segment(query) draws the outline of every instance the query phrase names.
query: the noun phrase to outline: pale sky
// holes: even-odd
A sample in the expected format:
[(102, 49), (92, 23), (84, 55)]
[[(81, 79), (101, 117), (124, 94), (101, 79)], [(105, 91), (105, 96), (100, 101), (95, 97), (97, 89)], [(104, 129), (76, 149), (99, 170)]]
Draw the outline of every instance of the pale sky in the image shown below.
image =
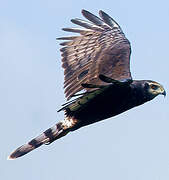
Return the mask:
[(115, 117), (80, 129), (59, 140), (48, 146), (43, 146), (19, 159), (12, 161), (6, 161), (7, 156), (16, 148), (42, 132), (64, 118), (64, 114), (55, 112), (65, 102), (63, 86), (63, 70), (61, 67), (61, 61), (59, 49), (59, 42), (56, 42), (56, 37), (65, 36), (67, 33), (60, 30), (64, 27), (73, 27), (70, 21), (73, 17), (82, 18), (81, 9), (86, 9), (97, 15), (100, 9), (104, 11), (114, 18), (120, 25), (132, 45), (131, 68), (133, 79), (152, 79), (162, 84), (169, 93), (169, 50), (168, 46), (169, 38), (169, 0), (163, 0), (159, 1), (151, 0), (147, 1), (123, 0), (114, 1), (110, 0), (98, 1), (80, 0), (61, 0), (63, 1), (52, 0), (46, 1), (42, 0), (32, 1), (7, 0), (1, 1), (0, 10), (0, 118), (1, 126), (0, 135), (1, 139), (0, 162), (0, 179), (7, 180), (87, 180), (94, 179), (101, 180), (105, 179), (124, 180), (169, 180), (169, 98), (160, 96), (148, 103), (133, 109)]

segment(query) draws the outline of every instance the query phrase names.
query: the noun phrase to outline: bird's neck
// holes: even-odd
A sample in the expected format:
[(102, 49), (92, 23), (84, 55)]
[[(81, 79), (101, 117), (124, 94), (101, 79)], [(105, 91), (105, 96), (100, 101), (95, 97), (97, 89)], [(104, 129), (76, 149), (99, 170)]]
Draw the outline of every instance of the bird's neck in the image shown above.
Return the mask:
[(140, 86), (136, 85), (132, 85), (131, 87), (132, 89), (131, 98), (134, 100), (131, 102), (134, 102), (134, 106), (138, 106), (145, 103), (146, 102), (151, 100), (147, 95), (143, 89), (141, 85)]

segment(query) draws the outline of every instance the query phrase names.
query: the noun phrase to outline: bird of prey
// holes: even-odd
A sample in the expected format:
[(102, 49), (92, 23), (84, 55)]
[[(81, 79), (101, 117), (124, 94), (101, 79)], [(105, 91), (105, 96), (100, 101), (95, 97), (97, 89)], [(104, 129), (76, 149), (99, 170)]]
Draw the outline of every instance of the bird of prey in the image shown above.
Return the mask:
[[(121, 28), (116, 21), (111, 18), (108, 14), (100, 10), (99, 13), (100, 18), (85, 10), (82, 10), (82, 15), (88, 20), (76, 19), (72, 19), (71, 22), (77, 25), (81, 26), (81, 28), (63, 28), (63, 30), (68, 32), (77, 33), (77, 36), (62, 37), (57, 39), (64, 40), (61, 44), (64, 47), (60, 49), (62, 58), (62, 65), (64, 69), (65, 81), (64, 80), (65, 95), (68, 100), (74, 96), (74, 99), (65, 103), (59, 111), (64, 111), (65, 115), (65, 118), (52, 127), (48, 129), (40, 135), (27, 143), (16, 149), (9, 157), (9, 159), (14, 159), (24, 155), (38, 147), (44, 144), (49, 144), (58, 139), (73, 131), (90, 124), (115, 116), (128, 110), (151, 100), (162, 93), (165, 97), (166, 93), (162, 85), (152, 80), (133, 80), (130, 71), (130, 60), (131, 48), (130, 43), (124, 34)], [(81, 93), (78, 91), (84, 91)]]

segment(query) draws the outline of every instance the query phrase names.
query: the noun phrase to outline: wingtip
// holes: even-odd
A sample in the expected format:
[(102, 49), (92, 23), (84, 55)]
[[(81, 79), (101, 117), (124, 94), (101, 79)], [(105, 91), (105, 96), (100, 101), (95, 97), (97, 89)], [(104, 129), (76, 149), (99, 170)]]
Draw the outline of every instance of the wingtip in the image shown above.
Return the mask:
[(100, 17), (105, 13), (104, 11), (100, 10), (99, 9), (99, 13)]
[[(83, 9), (81, 11), (82, 14), (87, 13), (91, 13), (87, 10)], [(99, 13), (104, 13), (104, 11), (100, 10), (99, 9)]]
[(73, 19), (69, 20), (73, 23), (75, 22), (75, 19)]
[[(104, 21), (106, 16), (106, 20), (108, 18), (112, 19), (109, 15), (102, 10), (99, 10), (99, 15)], [(113, 21), (114, 21), (114, 20), (113, 19)]]
[(81, 12), (83, 14), (88, 10), (82, 9)]
[(89, 13), (87, 10), (83, 9), (82, 8), (81, 12), (84, 17), (85, 17), (85, 15)]
[(89, 11), (84, 9), (83, 10), (82, 8), (81, 12), (83, 16), (87, 18), (89, 16), (96, 16), (94, 15)]
[(104, 12), (101, 10), (99, 10), (99, 14), (102, 13)]

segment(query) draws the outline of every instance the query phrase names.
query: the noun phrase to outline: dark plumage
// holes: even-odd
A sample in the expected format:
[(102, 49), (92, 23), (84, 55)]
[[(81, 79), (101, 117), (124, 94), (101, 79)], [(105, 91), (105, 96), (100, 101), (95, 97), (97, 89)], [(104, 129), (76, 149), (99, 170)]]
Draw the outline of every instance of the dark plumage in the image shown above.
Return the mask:
[[(73, 96), (77, 96), (77, 98), (63, 105), (63, 106), (59, 111), (65, 111), (65, 119), (57, 123), (57, 124), (29, 142), (15, 150), (9, 157), (9, 159), (14, 159), (23, 155), (44, 144), (48, 144), (72, 131), (84, 126), (94, 123), (107, 118), (115, 116), (134, 107), (138, 106), (146, 102), (151, 100), (160, 94), (166, 95), (164, 88), (159, 83), (148, 80), (139, 80), (141, 81), (132, 80), (129, 63), (131, 50), (129, 41), (126, 38), (120, 27), (112, 18), (102, 11), (98, 12), (101, 18), (99, 18), (87, 11), (82, 10), (82, 15), (91, 22), (78, 19), (70, 20), (75, 24), (82, 26), (84, 29), (72, 28), (65, 28), (62, 30), (81, 34), (79, 36), (58, 38), (59, 40), (68, 40), (60, 44), (65, 47), (61, 49), (65, 80), (64, 84), (66, 97), (69, 99)], [(81, 90), (85, 90), (85, 92), (79, 95), (75, 94)]]

